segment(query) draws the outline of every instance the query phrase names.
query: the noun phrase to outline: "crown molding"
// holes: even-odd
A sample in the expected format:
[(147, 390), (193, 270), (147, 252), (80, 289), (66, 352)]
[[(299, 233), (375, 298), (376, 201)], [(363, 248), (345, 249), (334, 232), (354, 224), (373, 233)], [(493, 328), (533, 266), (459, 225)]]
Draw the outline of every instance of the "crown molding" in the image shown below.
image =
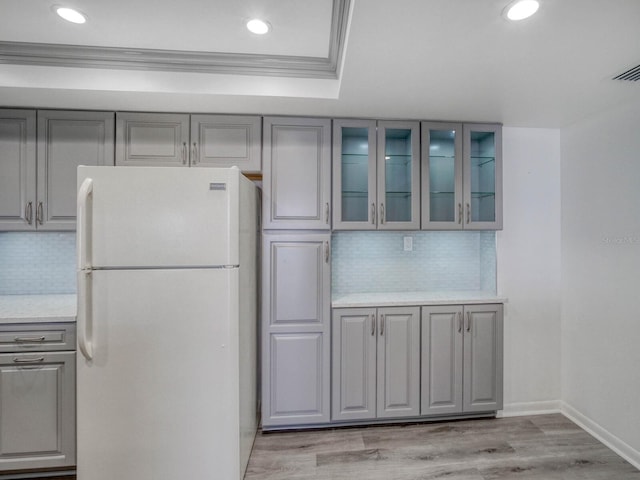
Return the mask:
[(333, 0), (333, 7), (328, 57), (313, 57), (188, 51), (69, 45), (0, 41), (0, 63), (11, 64), (85, 68), (164, 71), (219, 74), (224, 74), (334, 79), (338, 78), (345, 43), (351, 0)]

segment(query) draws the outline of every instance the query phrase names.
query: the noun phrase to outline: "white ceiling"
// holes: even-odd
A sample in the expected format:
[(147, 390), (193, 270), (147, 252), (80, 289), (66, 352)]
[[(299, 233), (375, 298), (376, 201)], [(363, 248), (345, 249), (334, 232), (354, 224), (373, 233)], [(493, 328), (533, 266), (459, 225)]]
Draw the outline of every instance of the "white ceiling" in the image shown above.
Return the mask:
[[(65, 108), (308, 115), (501, 122), (510, 126), (562, 127), (594, 113), (640, 98), (640, 82), (611, 81), (612, 77), (640, 63), (640, 0), (542, 0), (539, 14), (518, 24), (507, 22), (500, 14), (509, 0), (353, 0), (342, 69), (338, 80), (171, 72), (109, 70), (0, 64), (0, 105)], [(49, 10), (56, 1), (3, 0), (0, 4), (0, 41), (77, 44), (145, 48), (326, 57), (329, 39), (331, 0), (183, 0), (178, 3), (161, 0), (96, 2), (89, 0), (74, 0), (71, 4), (88, 14), (91, 21), (80, 29), (61, 23)], [(273, 24), (273, 36), (259, 39), (243, 31), (242, 20), (260, 12)], [(119, 6), (117, 14), (107, 9)]]

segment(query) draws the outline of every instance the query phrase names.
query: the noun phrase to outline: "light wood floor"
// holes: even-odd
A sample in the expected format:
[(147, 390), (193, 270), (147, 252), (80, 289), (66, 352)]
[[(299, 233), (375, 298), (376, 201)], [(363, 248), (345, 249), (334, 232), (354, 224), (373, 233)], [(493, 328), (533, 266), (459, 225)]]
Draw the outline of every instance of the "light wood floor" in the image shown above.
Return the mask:
[(640, 480), (640, 472), (627, 462), (563, 416), (558, 414), (498, 419), (476, 420), (422, 424), (336, 429), (331, 430), (258, 434), (244, 480), (424, 480), (428, 479), (469, 480), (515, 479), (520, 480)]

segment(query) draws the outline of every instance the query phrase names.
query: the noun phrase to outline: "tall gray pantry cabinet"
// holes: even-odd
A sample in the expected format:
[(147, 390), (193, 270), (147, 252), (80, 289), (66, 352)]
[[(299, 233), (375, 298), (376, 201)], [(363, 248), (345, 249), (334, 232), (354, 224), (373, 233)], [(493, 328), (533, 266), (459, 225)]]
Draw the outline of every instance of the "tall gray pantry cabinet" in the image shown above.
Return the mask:
[(265, 117), (263, 124), (263, 200), (262, 347), (262, 424), (264, 429), (269, 429), (297, 425), (325, 424), (330, 421), (330, 217), (330, 175), (331, 123), (329, 119)]
[(113, 165), (114, 153), (114, 114), (110, 112), (65, 111), (45, 110), (16, 110), (2, 109), (0, 113), (0, 210), (0, 231), (75, 230), (76, 204), (76, 169), (78, 165)]

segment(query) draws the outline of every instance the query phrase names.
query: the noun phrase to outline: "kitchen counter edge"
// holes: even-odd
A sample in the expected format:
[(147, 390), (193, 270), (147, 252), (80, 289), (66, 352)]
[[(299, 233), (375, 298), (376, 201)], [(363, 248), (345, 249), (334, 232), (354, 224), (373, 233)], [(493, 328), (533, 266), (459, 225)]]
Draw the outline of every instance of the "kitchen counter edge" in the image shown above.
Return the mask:
[(0, 295), (0, 324), (45, 323), (67, 323), (76, 321), (77, 303), (77, 298), (75, 294), (61, 294), (59, 295)]
[(489, 292), (475, 291), (461, 291), (459, 292), (396, 292), (374, 293), (361, 293), (338, 295), (333, 295), (331, 303), (332, 308), (355, 308), (378, 307), (411, 306), (454, 305), (493, 304), (507, 303), (508, 299)]

